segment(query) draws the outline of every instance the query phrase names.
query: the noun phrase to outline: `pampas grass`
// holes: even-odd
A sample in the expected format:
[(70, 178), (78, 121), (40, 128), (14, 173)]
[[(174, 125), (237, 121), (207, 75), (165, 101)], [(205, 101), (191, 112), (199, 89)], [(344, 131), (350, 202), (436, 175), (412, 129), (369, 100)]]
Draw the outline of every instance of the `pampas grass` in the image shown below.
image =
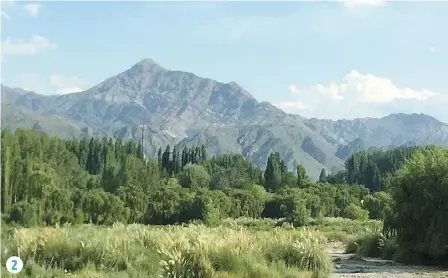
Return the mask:
[(319, 232), (312, 229), (288, 229), (276, 228), (265, 231), (256, 231), (237, 225), (231, 225), (212, 227), (197, 225), (154, 227), (141, 225), (126, 225), (116, 224), (111, 227), (102, 227), (90, 225), (43, 228), (22, 228), (15, 231), (12, 239), (5, 249), (5, 254), (11, 255), (19, 253), (26, 265), (34, 265), (30, 271), (40, 275), (44, 272), (50, 273), (56, 271), (70, 272), (73, 277), (150, 277), (173, 278), (249, 277), (259, 278), (292, 277), (327, 277), (331, 270), (332, 265), (330, 259), (323, 249), (327, 239)]

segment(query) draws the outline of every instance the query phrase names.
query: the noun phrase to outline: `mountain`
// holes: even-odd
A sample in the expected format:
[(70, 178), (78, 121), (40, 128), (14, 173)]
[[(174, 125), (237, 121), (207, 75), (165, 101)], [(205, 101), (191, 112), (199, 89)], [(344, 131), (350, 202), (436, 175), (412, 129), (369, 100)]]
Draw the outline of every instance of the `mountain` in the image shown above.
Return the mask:
[(12, 131), (18, 128), (31, 128), (37, 131), (44, 131), (53, 134), (58, 134), (59, 136), (64, 138), (79, 137), (83, 135), (82, 129), (76, 124), (67, 119), (56, 116), (43, 116), (37, 113), (9, 104), (5, 104), (1, 103), (2, 128), (4, 128)]
[(264, 166), (270, 152), (278, 151), (290, 169), (302, 163), (307, 169), (311, 177), (317, 177), (322, 167), (331, 172), (341, 168), (345, 158), (355, 151), (411, 144), (425, 145), (431, 143), (448, 144), (448, 126), (427, 115), (417, 115), (395, 114), (382, 118), (370, 118), (335, 121), (315, 118), (309, 119), (289, 114), (266, 102), (259, 102), (248, 92), (234, 82), (224, 83), (207, 78), (203, 78), (187, 72), (169, 70), (146, 58), (120, 74), (116, 75), (85, 91), (78, 93), (45, 96), (30, 91), (2, 86), (2, 125), (10, 128), (21, 127), (37, 128), (59, 136), (108, 136), (128, 139), (135, 138), (141, 139), (141, 126), (145, 126), (144, 140), (146, 152), (153, 156), (158, 148), (176, 144), (180, 146), (207, 145), (209, 154), (232, 153), (240, 153), (256, 164)]
[(345, 145), (340, 145), (337, 150), (335, 156), (341, 159), (346, 159), (353, 153), (361, 151), (366, 149), (365, 145), (364, 140), (358, 137), (359, 138), (357, 138), (351, 142)]

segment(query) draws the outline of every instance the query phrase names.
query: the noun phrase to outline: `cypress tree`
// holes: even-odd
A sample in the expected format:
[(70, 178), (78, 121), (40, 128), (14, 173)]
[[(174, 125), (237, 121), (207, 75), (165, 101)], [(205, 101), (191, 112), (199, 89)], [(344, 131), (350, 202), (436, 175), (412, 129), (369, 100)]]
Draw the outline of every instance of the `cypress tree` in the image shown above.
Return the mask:
[(283, 159), (280, 161), (280, 169), (282, 174), (288, 171), (287, 167)]
[(160, 169), (162, 169), (162, 151), (161, 147), (159, 147), (157, 155), (157, 160), (159, 168)]
[(269, 157), (268, 156), (267, 166), (264, 175), (264, 186), (267, 191), (271, 192), (275, 192), (279, 190), (281, 183), (281, 173), (280, 166), (278, 162), (277, 155), (271, 153)]
[(319, 182), (323, 182), (322, 183), (326, 182), (327, 177), (326, 172), (324, 168), (322, 168), (319, 178)]
[(165, 151), (162, 156), (162, 169), (167, 171), (167, 173), (170, 173), (170, 145), (168, 145), (165, 150)]
[(207, 154), (205, 145), (202, 145), (201, 148), (201, 159), (202, 159), (201, 163), (205, 163), (207, 159)]
[(297, 183), (298, 187), (302, 188), (306, 186), (308, 177), (307, 178), (306, 170), (302, 165), (298, 165), (297, 168)]
[(183, 168), (188, 162), (187, 151), (186, 147), (184, 147), (182, 151), (181, 167)]

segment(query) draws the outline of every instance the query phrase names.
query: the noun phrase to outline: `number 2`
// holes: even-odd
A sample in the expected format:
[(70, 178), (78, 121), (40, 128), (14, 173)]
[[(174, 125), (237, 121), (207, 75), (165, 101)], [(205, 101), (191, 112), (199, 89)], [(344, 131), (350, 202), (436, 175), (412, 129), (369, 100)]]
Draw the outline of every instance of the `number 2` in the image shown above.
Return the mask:
[(17, 270), (16, 265), (17, 267), (17, 260), (12, 260), (13, 264), (12, 268), (11, 269), (11, 270), (16, 271)]

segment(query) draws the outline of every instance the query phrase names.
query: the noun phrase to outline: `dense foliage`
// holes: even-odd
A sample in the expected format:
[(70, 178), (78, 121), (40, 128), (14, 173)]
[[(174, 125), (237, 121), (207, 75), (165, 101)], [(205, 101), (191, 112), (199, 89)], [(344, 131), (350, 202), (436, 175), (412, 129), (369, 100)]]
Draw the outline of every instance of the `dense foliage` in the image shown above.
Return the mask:
[(389, 150), (371, 152), (363, 151), (352, 154), (346, 161), (345, 166), (345, 170), (340, 172), (329, 175), (326, 177), (321, 173), (320, 179), (324, 179), (328, 182), (333, 183), (363, 184), (373, 192), (385, 190), (385, 185), (387, 185), (388, 178), (404, 164), (412, 155), (415, 151), (423, 149), (422, 147), (416, 146), (411, 146), (409, 147), (401, 147)]
[[(167, 146), (164, 152), (160, 149), (156, 160), (144, 158), (142, 146), (134, 141), (91, 138), (78, 140), (65, 140), (28, 130), (19, 129), (13, 134), (2, 130), (2, 213), (6, 221), (26, 226), (52, 225), (66, 223), (80, 223), (111, 224), (115, 222), (153, 224), (173, 224), (196, 220), (211, 221), (223, 218), (254, 217), (285, 218), (298, 226), (306, 224), (309, 217), (327, 216), (356, 218), (353, 208), (361, 210), (361, 200), (369, 193), (365, 186), (309, 182), (305, 169), (299, 164), (296, 173), (289, 172), (278, 153), (271, 154), (264, 172), (239, 155), (224, 155), (208, 158), (204, 147), (187, 148), (180, 150)], [(360, 215), (367, 215), (365, 210)]]
[(394, 176), (391, 181), (394, 186), (392, 193), (393, 201), (392, 214), (385, 220), (385, 228), (396, 234), (399, 249), (398, 258), (406, 262), (417, 263), (435, 263), (448, 265), (448, 159), (448, 150), (436, 147), (431, 147), (417, 152)]
[(160, 148), (156, 159), (145, 158), (141, 144), (132, 141), (92, 138), (65, 140), (28, 130), (17, 129), (14, 134), (2, 129), (1, 138), (1, 209), (3, 221), (27, 227), (68, 223), (79, 224), (86, 223), (110, 225), (116, 222), (164, 225), (199, 221), (212, 226), (222, 222), (223, 218), (262, 218), (281, 219), (275, 223), (297, 226), (309, 225), (324, 217), (341, 217), (356, 220), (376, 219), (385, 221), (384, 230), (395, 237), (399, 250), (398, 255), (414, 254), (412, 258), (403, 258), (404, 261), (437, 262), (448, 261), (448, 234), (446, 216), (448, 212), (448, 150), (436, 147), (408, 147), (385, 151), (355, 153), (348, 158), (345, 171), (327, 175), (324, 169), (317, 182), (310, 181), (303, 166), (298, 165), (294, 172), (289, 171), (278, 153), (271, 153), (264, 171), (253, 165), (240, 155), (222, 155), (209, 158), (204, 146), (180, 149), (167, 146), (163, 152)]

